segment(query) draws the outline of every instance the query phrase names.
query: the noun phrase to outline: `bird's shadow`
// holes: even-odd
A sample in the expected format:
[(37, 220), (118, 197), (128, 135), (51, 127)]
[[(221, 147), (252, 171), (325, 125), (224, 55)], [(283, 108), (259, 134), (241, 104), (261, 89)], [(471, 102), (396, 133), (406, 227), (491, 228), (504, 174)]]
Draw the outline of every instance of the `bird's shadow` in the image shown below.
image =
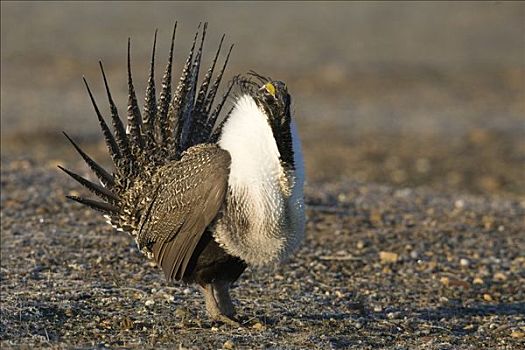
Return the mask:
[(507, 316), (514, 315), (525, 316), (525, 302), (519, 302), (517, 303), (483, 304), (476, 304), (468, 306), (443, 306), (435, 308), (430, 308), (422, 309), (417, 311), (418, 317), (423, 320), (432, 321), (436, 320), (456, 318), (478, 316)]
[[(390, 307), (378, 312), (369, 310), (364, 304), (361, 308), (356, 308), (354, 312), (329, 312), (311, 313), (299, 315), (292, 312), (285, 312), (280, 316), (286, 316), (293, 319), (298, 319), (307, 322), (315, 322), (329, 320), (357, 320), (374, 321), (391, 319), (393, 313), (395, 318), (402, 318), (406, 317), (426, 321), (436, 321), (445, 319), (462, 318), (467, 318), (479, 316), (525, 316), (525, 302), (519, 302), (515, 303), (485, 304), (475, 304), (467, 306), (458, 305), (458, 306), (451, 305), (441, 306), (434, 308), (411, 309)], [(280, 321), (280, 317), (266, 317), (265, 321), (269, 324), (275, 324)]]

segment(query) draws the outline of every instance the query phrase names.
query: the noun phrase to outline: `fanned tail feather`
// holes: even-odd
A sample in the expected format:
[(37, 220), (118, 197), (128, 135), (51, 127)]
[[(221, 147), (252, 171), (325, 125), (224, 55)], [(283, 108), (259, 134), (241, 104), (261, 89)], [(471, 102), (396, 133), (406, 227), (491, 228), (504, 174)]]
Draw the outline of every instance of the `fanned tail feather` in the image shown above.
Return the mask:
[(212, 107), (214, 100), (215, 97), (218, 91), (224, 73), (227, 65), (229, 61), (230, 56), (234, 46), (232, 43), (229, 50), (225, 60), (221, 69), (212, 86), (209, 91), (204, 103), (204, 105), (206, 108), (206, 113), (209, 113)]
[(105, 202), (96, 201), (91, 199), (80, 197), (67, 195), (66, 197), (77, 202), (87, 206), (91, 208), (92, 209), (99, 211), (105, 214), (117, 214), (119, 210), (119, 208), (115, 206)]
[(140, 152), (143, 148), (144, 144), (142, 135), (141, 131), (142, 125), (142, 119), (140, 111), (137, 100), (132, 78), (131, 63), (131, 52), (130, 54), (131, 46), (131, 39), (128, 37), (127, 56), (128, 87), (128, 106), (127, 110), (128, 120), (128, 133), (130, 136), (132, 143), (132, 151), (134, 151), (135, 155), (139, 156)]
[(181, 140), (185, 122), (182, 118), (183, 118), (184, 107), (187, 102), (188, 93), (190, 84), (191, 74), (191, 69), (195, 47), (201, 24), (199, 24), (198, 30), (194, 37), (194, 39), (188, 56), (182, 71), (181, 77), (169, 109), (168, 116), (169, 122), (173, 124), (172, 140), (173, 144), (168, 146), (168, 147), (172, 146), (175, 150), (176, 157), (179, 158), (181, 153), (182, 153)]
[[(154, 201), (154, 190), (151, 180), (157, 169), (170, 161), (180, 159), (182, 153), (190, 147), (202, 143), (214, 143), (216, 137), (212, 130), (232, 88), (233, 81), (228, 87), (226, 92), (214, 109), (212, 107), (228, 62), (233, 45), (229, 49), (222, 67), (212, 83), (213, 75), (224, 40), (222, 35), (217, 51), (199, 87), (198, 82), (205, 38), (207, 29), (207, 22), (199, 26), (183, 68), (175, 93), (172, 96), (172, 77), (174, 45), (177, 22), (174, 23), (167, 65), (162, 79), (160, 93), (157, 100), (155, 81), (155, 63), (157, 31), (155, 32), (146, 90), (143, 114), (141, 114), (136, 95), (132, 77), (131, 62), (131, 42), (128, 38), (127, 55), (127, 83), (128, 87), (127, 130), (123, 124), (111, 94), (106, 74), (101, 61), (99, 63), (109, 106), (113, 131), (108, 126), (85, 79), (84, 82), (99, 122), (107, 147), (116, 171), (111, 174), (91, 158), (65, 132), (65, 135), (102, 184), (95, 183), (61, 166), (58, 167), (91, 192), (102, 199), (102, 201), (76, 196), (66, 196), (70, 199), (107, 214), (112, 224), (136, 236), (139, 231), (139, 222), (149, 214)], [(201, 33), (201, 39), (197, 48), (198, 33)], [(185, 267), (188, 262), (179, 262)], [(180, 271), (171, 271), (178, 276)]]
[(205, 105), (205, 101), (213, 74), (225, 38), (225, 34), (223, 34), (221, 38), (214, 58), (204, 78), (199, 91), (195, 105), (196, 110), (202, 113), (204, 110)]
[(155, 57), (155, 53), (157, 37), (157, 31), (156, 29), (154, 36), (153, 46), (150, 65), (150, 69), (146, 91), (144, 107), (144, 119), (143, 121), (146, 151), (150, 154), (155, 148), (155, 136), (154, 132), (155, 120), (157, 110), (156, 103), (156, 93), (154, 75)]
[(84, 160), (89, 167), (95, 174), (104, 185), (111, 188), (114, 184), (114, 177), (110, 174), (90, 157), (64, 132), (63, 133), (66, 137), (71, 143)]
[(194, 113), (195, 101), (200, 64), (201, 63), (202, 51), (207, 29), (207, 23), (205, 23), (203, 27), (203, 32), (202, 32), (200, 45), (192, 65), (187, 94), (184, 106), (182, 109), (182, 122), (183, 122), (181, 134), (180, 145), (181, 151), (185, 151), (191, 144), (191, 136), (194, 126), (197, 122), (199, 115)]
[(213, 112), (209, 117), (206, 126), (205, 132), (211, 142), (218, 142), (218, 138), (222, 131), (224, 125), (228, 119), (231, 113), (231, 110), (225, 117), (217, 126), (213, 132), (213, 126), (215, 126), (218, 117), (232, 90), (237, 81), (236, 77), (230, 83), (226, 92), (223, 96), (221, 100)]
[(208, 91), (215, 67), (221, 50), (225, 35), (223, 34), (220, 40), (220, 42), (214, 58), (201, 84), (201, 86), (197, 95), (194, 108), (194, 116), (193, 121), (195, 125), (190, 136), (190, 144), (193, 145), (204, 142), (211, 131), (207, 126), (209, 118), (206, 112), (206, 105), (205, 103)]
[(86, 79), (83, 76), (83, 80), (98, 119), (101, 128), (111, 157), (114, 163), (117, 164), (121, 157), (121, 153), (119, 148), (114, 137), (101, 114)]
[(216, 122), (224, 104), (228, 97), (234, 85), (237, 84), (238, 78), (239, 77), (235, 77), (230, 84), (225, 94), (223, 95), (222, 102), (218, 104), (214, 112), (210, 114), (211, 109), (217, 92), (227, 65), (231, 53), (233, 49), (233, 45), (231, 45), (225, 60), (223, 66), (207, 96), (204, 103), (205, 113), (208, 116), (203, 133), (205, 137), (211, 137), (211, 142), (216, 142), (217, 140), (216, 134), (217, 136), (218, 131), (222, 130), (222, 126), (229, 115), (229, 113), (220, 125), (216, 132), (212, 134), (213, 127), (216, 125)]
[(119, 197), (109, 190), (102, 186), (92, 182), (69, 170), (59, 165), (58, 164), (58, 168), (59, 168), (70, 176), (86, 188), (96, 195), (105, 199), (109, 202), (114, 203), (118, 203), (121, 199)]
[(110, 90), (106, 75), (101, 61), (99, 61), (99, 64), (104, 83), (110, 109), (115, 138), (122, 157), (121, 158), (119, 163), (115, 163), (115, 167), (119, 170), (125, 175), (129, 174), (130, 170), (130, 163), (133, 163), (133, 159), (134, 160), (128, 138), (123, 124), (119, 116), (118, 110), (113, 100)]
[(172, 69), (174, 46), (175, 37), (177, 25), (177, 22), (175, 22), (172, 34), (171, 42), (168, 61), (162, 81), (162, 89), (160, 95), (158, 106), (157, 116), (158, 128), (160, 135), (160, 144), (163, 149), (165, 149), (167, 145), (172, 143), (172, 134), (169, 127), (168, 112), (171, 100)]

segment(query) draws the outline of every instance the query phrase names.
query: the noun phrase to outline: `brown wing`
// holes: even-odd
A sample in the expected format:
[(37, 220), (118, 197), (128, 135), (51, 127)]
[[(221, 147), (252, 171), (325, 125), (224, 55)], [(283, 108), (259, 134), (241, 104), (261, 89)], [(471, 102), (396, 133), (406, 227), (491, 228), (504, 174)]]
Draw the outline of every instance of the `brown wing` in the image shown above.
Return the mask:
[(144, 217), (138, 237), (140, 243), (151, 247), (157, 264), (161, 266), (168, 280), (181, 280), (196, 246), (207, 227), (217, 215), (224, 201), (227, 188), (227, 183), (231, 159), (229, 153), (215, 145), (204, 144), (190, 148), (179, 161), (168, 164), (160, 169), (153, 180), (157, 189)]

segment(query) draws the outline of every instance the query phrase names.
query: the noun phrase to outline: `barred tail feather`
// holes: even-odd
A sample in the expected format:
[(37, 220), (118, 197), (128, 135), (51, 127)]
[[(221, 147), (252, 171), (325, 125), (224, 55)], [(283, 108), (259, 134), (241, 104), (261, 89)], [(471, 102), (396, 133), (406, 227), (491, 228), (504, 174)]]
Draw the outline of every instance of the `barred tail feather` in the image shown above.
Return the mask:
[(215, 130), (212, 129), (216, 124), (218, 117), (230, 94), (230, 93), (237, 81), (235, 78), (229, 85), (227, 90), (213, 112), (209, 117), (206, 125), (206, 129), (207, 135), (212, 135), (208, 137), (211, 142), (218, 142), (218, 139), (222, 131), (224, 125), (228, 119), (230, 115), (231, 111), (225, 117), (217, 126)]
[[(175, 93), (168, 113), (169, 122), (173, 125), (173, 144), (168, 146), (168, 147), (172, 146), (175, 150), (176, 157), (179, 157), (181, 152), (181, 133), (185, 122), (182, 118), (184, 104), (187, 97), (188, 88), (191, 77), (191, 69), (194, 52), (194, 50), (199, 32), (198, 30), (194, 37), (194, 39), (189, 54), (186, 61)], [(201, 24), (199, 24), (198, 29), (199, 31)]]
[(191, 135), (199, 115), (194, 112), (195, 100), (197, 89), (198, 78), (203, 46), (206, 34), (207, 26), (206, 22), (203, 27), (203, 31), (201, 36), (201, 40), (199, 48), (192, 63), (190, 77), (187, 86), (187, 90), (182, 109), (182, 126), (180, 140), (180, 151), (182, 152), (191, 146)]
[(206, 109), (204, 104), (208, 91), (213, 73), (221, 50), (225, 36), (223, 33), (217, 51), (209, 69), (208, 70), (202, 82), (197, 95), (194, 108), (193, 128), (189, 137), (190, 142), (190, 146), (205, 142), (208, 138), (210, 133), (207, 130), (208, 117), (206, 113)]
[(110, 155), (114, 163), (118, 165), (119, 159), (120, 161), (121, 155), (120, 150), (110, 130), (100, 112), (86, 79), (83, 76), (83, 81), (87, 90), (92, 103), (96, 114), (100, 124)]
[(170, 106), (171, 98), (172, 73), (172, 69), (174, 46), (175, 37), (177, 26), (177, 22), (175, 22), (172, 34), (171, 42), (168, 61), (162, 81), (162, 89), (161, 91), (157, 114), (158, 127), (160, 134), (160, 143), (162, 148), (165, 149), (167, 145), (172, 143), (172, 135), (170, 132), (168, 117), (168, 111)]
[(105, 186), (110, 188), (114, 186), (114, 180), (112, 175), (111, 175), (103, 168), (84, 152), (64, 131), (63, 133), (66, 137), (74, 147), (84, 160), (86, 163), (99, 179)]
[(230, 55), (233, 49), (234, 45), (231, 45), (225, 60), (222, 68), (215, 80), (214, 83), (210, 89), (206, 98), (204, 104), (206, 107), (206, 113), (210, 112), (217, 92), (221, 82), (224, 73), (227, 65), (229, 61)]
[(156, 95), (154, 75), (155, 57), (155, 53), (157, 37), (157, 30), (155, 30), (152, 53), (151, 56), (150, 68), (147, 87), (145, 95), (144, 112), (144, 117), (143, 121), (145, 141), (147, 151), (150, 152), (154, 151), (155, 145), (155, 140), (154, 131), (155, 119), (157, 110), (156, 103)]
[(212, 142), (217, 142), (219, 133), (221, 131), (224, 124), (229, 115), (229, 113), (217, 128), (213, 132), (213, 128), (216, 124), (219, 115), (224, 105), (232, 90), (234, 85), (236, 85), (238, 80), (238, 76), (235, 77), (230, 83), (226, 92), (223, 96), (222, 100), (217, 106), (215, 110), (210, 114), (211, 109), (219, 86), (222, 80), (223, 75), (233, 49), (234, 45), (231, 45), (225, 60), (223, 66), (214, 83), (208, 94), (204, 103), (206, 110), (206, 115), (208, 115), (204, 130), (205, 136), (208, 139)]
[(136, 96), (132, 78), (131, 63), (131, 52), (130, 54), (131, 46), (131, 39), (128, 37), (127, 61), (128, 81), (128, 132), (130, 136), (132, 143), (132, 149), (135, 153), (140, 154), (140, 152), (143, 148), (144, 144), (141, 131), (142, 125), (142, 119)]
[(110, 109), (115, 138), (122, 157), (119, 164), (115, 164), (118, 170), (122, 170), (123, 174), (127, 174), (129, 169), (129, 164), (127, 163), (133, 162), (133, 158), (129, 142), (124, 126), (120, 117), (116, 106), (114, 102), (112, 97), (107, 79), (103, 66), (102, 61), (99, 61), (100, 70), (102, 75)]
[[(120, 117), (112, 96), (102, 62), (99, 63), (109, 106), (113, 130), (109, 128), (97, 105), (92, 92), (86, 80), (84, 82), (105, 139), (108, 150), (116, 169), (113, 174), (103, 168), (90, 157), (65, 133), (64, 134), (100, 181), (102, 185), (94, 183), (72, 171), (60, 166), (58, 167), (64, 172), (101, 199), (101, 201), (77, 196), (66, 196), (70, 199), (107, 214), (112, 224), (137, 236), (139, 223), (143, 225), (148, 221), (154, 201), (153, 177), (163, 165), (180, 158), (181, 154), (195, 144), (215, 142), (212, 130), (235, 82), (229, 85), (225, 94), (212, 111), (213, 104), (233, 47), (232, 45), (217, 76), (213, 79), (214, 72), (223, 46), (225, 35), (221, 37), (218, 48), (199, 87), (198, 82), (207, 31), (207, 23), (198, 27), (186, 60), (175, 92), (172, 95), (172, 75), (175, 37), (177, 26), (175, 21), (173, 28), (168, 59), (162, 80), (162, 86), (158, 97), (155, 82), (155, 63), (157, 31), (155, 31), (144, 104), (143, 114), (141, 114), (134, 87), (131, 66), (131, 42), (128, 38), (127, 55), (127, 79), (128, 93), (127, 116), (127, 129)], [(184, 270), (189, 261), (181, 260), (176, 265)], [(169, 273), (177, 276), (181, 273), (178, 269)], [(190, 249), (191, 245), (182, 247)]]
[(225, 34), (223, 34), (220, 40), (220, 42), (214, 58), (212, 61), (211, 65), (206, 74), (201, 85), (195, 104), (195, 109), (202, 113), (205, 105), (205, 101), (215, 67), (225, 38)]
[(121, 200), (118, 196), (109, 190), (102, 186), (92, 182), (69, 170), (59, 165), (58, 164), (58, 168), (60, 169), (70, 176), (86, 188), (96, 195), (104, 198), (110, 202), (117, 203)]
[(68, 195), (66, 197), (77, 202), (87, 206), (91, 208), (92, 209), (99, 211), (105, 214), (111, 214), (113, 215), (118, 213), (119, 209), (119, 208), (115, 206), (105, 202), (96, 201), (91, 199), (80, 197)]

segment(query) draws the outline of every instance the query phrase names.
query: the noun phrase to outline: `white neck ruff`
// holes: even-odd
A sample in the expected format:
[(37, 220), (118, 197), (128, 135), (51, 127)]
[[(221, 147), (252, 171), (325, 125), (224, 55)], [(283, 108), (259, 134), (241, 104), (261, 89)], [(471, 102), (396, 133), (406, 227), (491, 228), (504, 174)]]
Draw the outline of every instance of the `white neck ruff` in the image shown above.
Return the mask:
[(228, 182), (232, 197), (241, 198), (242, 208), (232, 208), (244, 212), (249, 225), (242, 230), (238, 230), (230, 225), (217, 224), (214, 236), (218, 243), (230, 254), (239, 257), (252, 265), (262, 265), (280, 260), (286, 256), (298, 245), (304, 234), (304, 208), (303, 193), (304, 169), (298, 134), (292, 121), (292, 137), (296, 172), (285, 171), (281, 164), (279, 151), (270, 126), (264, 113), (257, 105), (253, 98), (246, 94), (238, 100), (232, 113), (223, 128), (223, 132), (218, 145), (229, 152), (232, 160)]

